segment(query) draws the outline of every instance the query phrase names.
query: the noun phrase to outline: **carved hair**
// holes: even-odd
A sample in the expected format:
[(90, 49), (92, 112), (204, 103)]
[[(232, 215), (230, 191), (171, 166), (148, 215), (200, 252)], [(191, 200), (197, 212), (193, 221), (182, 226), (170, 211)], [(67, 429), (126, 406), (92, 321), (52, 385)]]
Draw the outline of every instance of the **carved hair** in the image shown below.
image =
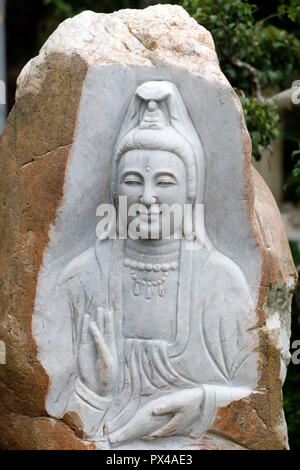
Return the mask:
[(167, 81), (149, 81), (138, 87), (127, 111), (113, 157), (112, 194), (113, 202), (117, 203), (118, 177), (118, 168), (122, 155), (131, 150), (159, 150), (171, 152), (181, 158), (186, 168), (188, 198), (190, 203), (194, 203), (197, 196), (198, 202), (202, 202), (204, 185), (205, 171), (204, 152), (199, 138), (195, 130), (183, 101), (175, 84)]

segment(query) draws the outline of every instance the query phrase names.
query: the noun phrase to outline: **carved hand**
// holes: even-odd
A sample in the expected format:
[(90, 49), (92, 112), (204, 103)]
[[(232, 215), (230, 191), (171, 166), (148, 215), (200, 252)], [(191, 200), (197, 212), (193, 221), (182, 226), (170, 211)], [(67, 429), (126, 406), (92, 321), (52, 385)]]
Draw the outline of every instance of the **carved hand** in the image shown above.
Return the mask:
[(118, 366), (115, 340), (114, 321), (112, 312), (104, 310), (103, 308), (97, 307), (96, 320), (91, 319), (90, 314), (86, 314), (83, 321), (78, 357), (78, 361), (79, 375), (81, 380), (85, 385), (96, 393), (101, 396), (107, 396), (112, 390), (116, 382)]
[(155, 431), (143, 437), (143, 439), (150, 440), (158, 438), (170, 436), (182, 433), (190, 425), (201, 415), (201, 408), (204, 398), (204, 392), (202, 388), (196, 388), (192, 389), (185, 389), (160, 398), (153, 402), (153, 408), (152, 412), (154, 416), (170, 415), (170, 420)]
[(109, 437), (112, 447), (128, 441), (141, 438), (147, 440), (170, 436), (181, 433), (187, 429), (195, 420), (201, 416), (201, 406), (204, 400), (204, 391), (202, 387), (190, 389), (186, 389), (165, 395), (148, 403), (136, 412), (134, 417), (127, 422), (122, 428), (110, 434)]

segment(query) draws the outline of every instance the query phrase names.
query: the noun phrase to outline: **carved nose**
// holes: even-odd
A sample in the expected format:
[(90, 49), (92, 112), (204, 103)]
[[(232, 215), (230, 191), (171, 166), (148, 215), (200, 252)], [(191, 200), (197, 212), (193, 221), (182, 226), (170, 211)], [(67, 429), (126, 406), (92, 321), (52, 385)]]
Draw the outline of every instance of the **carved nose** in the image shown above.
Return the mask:
[(145, 196), (141, 195), (140, 198), (140, 203), (144, 204), (146, 206), (150, 206), (152, 204), (156, 204), (158, 200), (156, 196)]

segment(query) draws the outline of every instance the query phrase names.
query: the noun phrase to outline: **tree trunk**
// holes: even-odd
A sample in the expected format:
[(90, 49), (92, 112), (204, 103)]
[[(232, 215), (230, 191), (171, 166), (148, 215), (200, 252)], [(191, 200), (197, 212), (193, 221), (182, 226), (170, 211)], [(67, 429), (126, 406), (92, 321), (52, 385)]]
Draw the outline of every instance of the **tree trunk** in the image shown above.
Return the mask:
[(295, 111), (300, 108), (300, 80), (297, 81), (298, 87), (295, 86), (289, 89), (283, 91), (279, 93), (271, 98), (267, 100), (267, 103), (271, 105), (277, 102), (277, 112), (281, 117), (285, 117), (289, 113)]

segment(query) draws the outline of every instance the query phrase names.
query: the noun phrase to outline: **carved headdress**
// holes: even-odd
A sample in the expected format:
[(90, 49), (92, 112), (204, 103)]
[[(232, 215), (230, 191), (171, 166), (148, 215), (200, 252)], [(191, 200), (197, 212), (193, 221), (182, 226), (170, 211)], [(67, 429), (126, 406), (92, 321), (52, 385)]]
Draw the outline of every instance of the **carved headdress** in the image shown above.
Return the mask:
[(116, 147), (113, 165), (113, 200), (117, 201), (117, 173), (119, 162), (123, 154), (131, 150), (141, 149), (170, 151), (180, 157), (185, 165), (187, 176), (188, 197), (190, 202), (203, 202), (203, 190), (205, 174), (204, 153), (200, 140), (195, 130), (183, 101), (175, 84), (167, 81), (149, 81), (138, 87), (127, 111)]

